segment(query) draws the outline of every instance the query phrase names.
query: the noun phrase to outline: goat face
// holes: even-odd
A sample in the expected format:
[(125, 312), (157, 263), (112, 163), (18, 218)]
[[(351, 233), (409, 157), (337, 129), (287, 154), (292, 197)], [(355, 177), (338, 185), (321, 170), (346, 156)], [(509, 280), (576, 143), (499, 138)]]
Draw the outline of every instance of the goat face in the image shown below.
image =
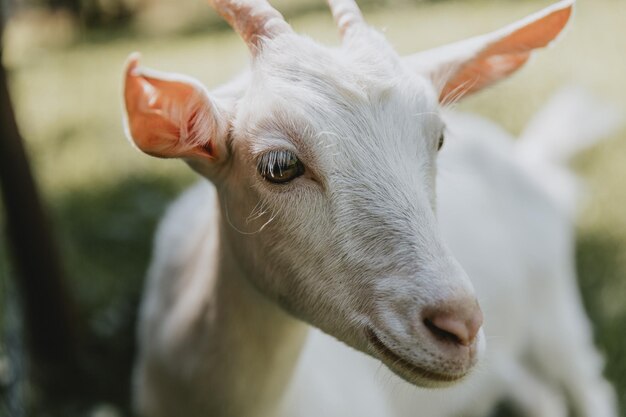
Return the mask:
[[(293, 34), (275, 39), (259, 53), (247, 90), (236, 109), (231, 132), (231, 161), (219, 187), (225, 213), (235, 227), (228, 231), (230, 241), (247, 250), (236, 250), (254, 283), (295, 315), (362, 350), (378, 356), (413, 383), (426, 384), (454, 380), (464, 375), (475, 362), (481, 316), (469, 280), (439, 239), (434, 212), (434, 189), (437, 150), (445, 129), (439, 114), (437, 95), (430, 82), (408, 70), (390, 49), (382, 58), (380, 51), (359, 43), (347, 51), (326, 49)], [(457, 330), (442, 322), (445, 315), (461, 327)], [(442, 323), (439, 334), (433, 331), (434, 322)]]

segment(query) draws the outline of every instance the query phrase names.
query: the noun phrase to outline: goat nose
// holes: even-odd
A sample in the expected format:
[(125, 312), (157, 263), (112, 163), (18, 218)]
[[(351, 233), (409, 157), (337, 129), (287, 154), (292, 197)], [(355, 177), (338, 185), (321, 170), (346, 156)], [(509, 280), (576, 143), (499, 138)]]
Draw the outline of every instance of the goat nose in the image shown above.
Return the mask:
[(484, 320), (481, 310), (476, 300), (470, 302), (447, 303), (429, 311), (424, 318), (424, 324), (438, 339), (464, 346), (469, 346), (473, 344)]

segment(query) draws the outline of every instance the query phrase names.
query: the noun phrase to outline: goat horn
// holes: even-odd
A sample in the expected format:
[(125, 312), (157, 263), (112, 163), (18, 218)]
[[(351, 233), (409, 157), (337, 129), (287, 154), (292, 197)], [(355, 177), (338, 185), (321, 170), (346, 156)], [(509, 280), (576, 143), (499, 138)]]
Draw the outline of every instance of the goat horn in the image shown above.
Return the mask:
[(341, 37), (345, 37), (346, 32), (351, 28), (365, 23), (360, 10), (355, 0), (327, 0), (335, 21), (339, 29)]
[(258, 51), (258, 47), (262, 38), (271, 38), (281, 33), (290, 32), (291, 28), (280, 13), (275, 9), (265, 0), (208, 0), (211, 5), (229, 24), (241, 37), (246, 43), (254, 55)]

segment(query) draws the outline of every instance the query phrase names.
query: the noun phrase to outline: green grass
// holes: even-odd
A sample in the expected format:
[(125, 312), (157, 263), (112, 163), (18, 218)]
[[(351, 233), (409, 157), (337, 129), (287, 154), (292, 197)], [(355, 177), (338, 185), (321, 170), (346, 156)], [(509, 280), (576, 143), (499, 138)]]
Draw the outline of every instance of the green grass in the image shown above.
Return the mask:
[[(137, 49), (143, 53), (145, 64), (163, 70), (187, 73), (214, 87), (242, 70), (248, 60), (245, 48), (231, 31), (204, 32), (192, 31), (184, 35), (158, 36), (112, 36), (110, 40), (87, 41), (63, 48), (26, 50), (8, 36), (5, 61), (11, 72), (11, 86), (19, 123), (40, 185), (50, 207), (73, 291), (80, 301), (80, 311), (101, 342), (99, 355), (107, 370), (102, 375), (102, 384), (115, 387), (104, 391), (102, 401), (126, 403), (128, 368), (131, 360), (134, 313), (150, 251), (153, 228), (167, 203), (195, 177), (181, 162), (151, 159), (138, 153), (125, 141), (121, 125), (121, 69), (126, 56)], [(561, 86), (572, 82), (583, 85), (626, 110), (626, 2), (619, 0), (580, 0), (572, 28), (555, 48), (538, 55), (529, 66), (513, 78), (461, 104), (462, 109), (477, 112), (499, 122), (516, 134), (547, 98)], [(623, 405), (626, 399), (626, 130), (576, 160), (576, 170), (587, 180), (593, 195), (580, 220), (578, 258), (580, 281), (585, 303), (596, 328), (597, 342), (608, 358), (607, 374), (617, 387)], [(546, 5), (549, 1), (492, 1), (455, 1), (367, 8), (366, 18), (375, 26), (386, 29), (387, 38), (404, 54), (500, 27)], [(326, 43), (337, 43), (336, 31), (327, 12), (319, 11), (291, 21), (296, 29)], [(6, 292), (0, 284), (0, 296)]]

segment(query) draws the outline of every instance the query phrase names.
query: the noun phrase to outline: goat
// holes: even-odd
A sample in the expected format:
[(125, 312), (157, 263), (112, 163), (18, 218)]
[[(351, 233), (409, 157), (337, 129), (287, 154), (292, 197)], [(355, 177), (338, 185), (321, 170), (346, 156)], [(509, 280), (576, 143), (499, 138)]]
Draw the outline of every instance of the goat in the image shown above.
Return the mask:
[[(486, 351), (482, 312), (466, 270), (492, 287), (520, 285), (530, 276), (558, 287), (572, 267), (553, 261), (567, 258), (571, 236), (561, 240), (562, 215), (502, 151), (501, 139), (484, 138), (476, 123), (446, 114), (441, 106), (494, 83), (519, 69), (536, 49), (548, 45), (561, 31), (571, 16), (573, 1), (565, 0), (501, 31), (401, 58), (379, 33), (367, 26), (354, 0), (328, 0), (343, 40), (341, 48), (328, 48), (294, 32), (278, 12), (264, 0), (211, 0), (214, 7), (245, 41), (252, 55), (251, 71), (210, 93), (193, 78), (141, 68), (136, 53), (127, 60), (124, 92), (127, 136), (140, 151), (160, 158), (180, 158), (205, 179), (173, 204), (159, 228), (140, 314), (138, 363), (135, 372), (135, 402), (139, 414), (147, 416), (409, 416), (424, 407), (420, 392), (400, 395), (378, 383), (376, 373), (400, 384), (441, 388), (483, 376), (472, 370)], [(572, 365), (568, 373), (553, 372), (557, 381), (572, 389), (587, 417), (592, 404), (612, 417), (610, 404), (600, 395), (580, 391), (590, 383), (604, 383), (596, 360), (592, 367)], [(509, 395), (520, 381), (544, 393), (549, 389), (533, 379), (512, 353), (503, 355), (500, 376), (511, 376)], [(504, 353), (508, 342), (532, 334), (530, 350), (557, 349), (550, 336), (504, 326), (493, 330), (501, 336)], [(448, 131), (451, 167), (467, 168), (459, 182), (447, 180), (444, 168), (437, 176), (437, 154)], [(535, 312), (547, 322), (588, 325), (575, 299), (572, 319), (554, 314), (547, 298), (545, 310)], [(585, 362), (596, 357), (587, 331), (572, 337), (582, 347), (572, 350), (572, 358)], [(551, 416), (545, 410), (561, 403), (550, 401), (534, 415)], [(535, 233), (547, 239), (544, 247), (528, 237)], [(471, 224), (484, 226), (478, 237)]]

